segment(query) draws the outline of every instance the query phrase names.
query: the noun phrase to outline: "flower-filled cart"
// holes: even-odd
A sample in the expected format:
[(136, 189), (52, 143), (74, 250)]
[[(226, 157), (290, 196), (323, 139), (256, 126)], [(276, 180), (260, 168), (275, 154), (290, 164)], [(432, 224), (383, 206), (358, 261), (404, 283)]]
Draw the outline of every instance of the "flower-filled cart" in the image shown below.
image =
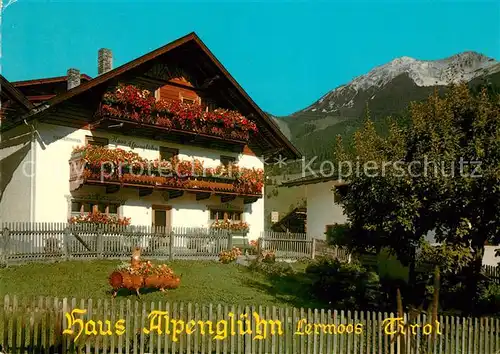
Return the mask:
[(165, 264), (159, 265), (155, 265), (148, 261), (140, 261), (138, 255), (134, 254), (130, 264), (124, 264), (110, 274), (109, 279), (109, 283), (113, 289), (113, 298), (117, 296), (118, 290), (124, 288), (133, 291), (140, 297), (140, 288), (151, 288), (158, 289), (163, 292), (167, 289), (175, 289), (179, 287), (180, 283), (180, 276), (175, 275), (173, 270)]

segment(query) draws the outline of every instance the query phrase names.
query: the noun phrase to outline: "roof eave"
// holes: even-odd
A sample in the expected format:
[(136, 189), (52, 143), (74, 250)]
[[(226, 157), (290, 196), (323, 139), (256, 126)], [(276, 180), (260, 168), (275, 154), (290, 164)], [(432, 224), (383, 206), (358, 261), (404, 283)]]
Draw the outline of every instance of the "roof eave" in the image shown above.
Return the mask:
[(289, 152), (284, 154), (287, 158), (296, 159), (300, 159), (302, 156), (301, 152), (291, 143), (281, 131), (276, 123), (266, 114), (257, 105), (231, 75), (222, 64), (196, 34), (194, 31), (184, 36), (138, 58), (128, 62), (97, 77), (91, 80), (81, 84), (53, 98), (46, 102), (44, 108), (31, 115), (28, 119), (34, 119), (36, 115), (96, 86), (106, 83), (109, 80), (129, 70), (134, 68), (147, 61), (155, 58), (190, 41), (194, 41), (202, 49), (237, 90), (240, 95), (247, 101), (262, 119), (260, 120), (266, 123), (271, 132), (276, 135), (283, 145), (281, 146)]
[(32, 110), (34, 108), (33, 104), (29, 101), (23, 93), (16, 88), (2, 75), (0, 75), (0, 85), (2, 90), (6, 90), (9, 93), (11, 97), (19, 103), (28, 111)]
[(314, 177), (309, 179), (305, 179), (301, 178), (290, 181), (284, 182), (280, 185), (285, 186), (291, 188), (289, 187), (294, 187), (306, 185), (323, 183), (332, 182), (333, 186), (344, 186), (348, 185), (348, 182), (337, 178), (331, 177), (332, 178), (324, 177)]

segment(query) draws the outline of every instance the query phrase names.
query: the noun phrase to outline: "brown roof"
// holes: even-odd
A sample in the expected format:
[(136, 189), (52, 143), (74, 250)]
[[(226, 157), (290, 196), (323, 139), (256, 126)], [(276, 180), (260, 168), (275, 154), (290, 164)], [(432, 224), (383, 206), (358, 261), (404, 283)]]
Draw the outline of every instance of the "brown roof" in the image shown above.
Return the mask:
[(104, 84), (115, 78), (119, 75), (123, 74), (174, 49), (189, 44), (195, 44), (209, 57), (211, 62), (218, 68), (229, 81), (236, 90), (238, 94), (242, 96), (260, 116), (261, 120), (272, 133), (273, 137), (278, 139), (283, 145), (285, 150), (284, 155), (288, 157), (297, 159), (302, 156), (298, 150), (286, 137), (281, 131), (277, 124), (265, 113), (256, 104), (230, 74), (201, 40), (194, 32), (193, 32), (151, 52), (105, 73), (97, 77), (74, 88), (56, 96), (45, 103), (45, 108), (33, 113), (28, 119), (34, 119), (37, 114), (60, 104), (74, 97), (100, 85)]
[[(67, 76), (60, 76), (58, 77), (42, 78), (38, 79), (34, 79), (18, 81), (14, 81), (13, 80), (12, 85), (16, 87), (25, 86), (37, 85), (44, 84), (60, 82), (66, 81), (67, 80)], [(80, 77), (85, 81), (89, 81), (93, 78), (85, 74), (81, 74)]]
[(330, 176), (330, 177), (310, 175), (311, 176), (307, 176), (288, 181), (284, 182), (282, 182), (282, 186), (291, 187), (305, 185), (310, 184), (314, 184), (326, 182), (333, 181), (335, 186), (343, 186), (348, 184), (349, 183), (345, 181), (340, 179), (336, 176)]
[(18, 102), (21, 106), (25, 108), (25, 111), (30, 111), (33, 107), (32, 103), (17, 89), (7, 80), (4, 76), (0, 75), (0, 81), (1, 91), (6, 93), (10, 98)]

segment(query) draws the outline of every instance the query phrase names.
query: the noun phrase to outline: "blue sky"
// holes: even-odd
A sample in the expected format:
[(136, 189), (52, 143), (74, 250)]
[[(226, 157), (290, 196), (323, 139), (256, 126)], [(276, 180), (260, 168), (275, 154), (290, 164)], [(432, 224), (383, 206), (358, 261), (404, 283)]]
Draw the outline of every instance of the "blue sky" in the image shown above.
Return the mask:
[(500, 2), (428, 1), (413, 2), (307, 1), (226, 1), (220, 2), (194, 1), (127, 1), (78, 1), (54, 2), (19, 0), (5, 10), (2, 19), (2, 74), (11, 81), (65, 75), (68, 68), (75, 67), (94, 77), (97, 71), (97, 50), (103, 47), (112, 49), (116, 67), (194, 30), (261, 108), (275, 115), (286, 115), (306, 107), (330, 90), (373, 68), (401, 56), (409, 56), (421, 59), (439, 59), (467, 50), (475, 50), (500, 61)]

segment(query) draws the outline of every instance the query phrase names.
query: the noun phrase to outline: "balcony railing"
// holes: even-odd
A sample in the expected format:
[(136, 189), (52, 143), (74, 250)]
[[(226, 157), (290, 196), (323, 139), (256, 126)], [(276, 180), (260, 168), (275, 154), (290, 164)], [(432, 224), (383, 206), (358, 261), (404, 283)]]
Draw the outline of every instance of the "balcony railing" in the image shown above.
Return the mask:
[(220, 195), (230, 200), (237, 196), (243, 196), (249, 204), (262, 196), (263, 180), (263, 169), (245, 168), (233, 165), (227, 167), (220, 165), (214, 168), (206, 168), (200, 160), (180, 160), (176, 158), (169, 160), (149, 160), (141, 158), (137, 153), (116, 149), (108, 149), (104, 147), (88, 145), (83, 147), (75, 148), (70, 160), (70, 190), (75, 190), (86, 184), (105, 185), (111, 188), (134, 187), (144, 191), (139, 193), (145, 195), (152, 193), (153, 189), (170, 191), (171, 197), (180, 196), (184, 191), (196, 193), (197, 200), (207, 199), (213, 194)]
[(107, 119), (115, 121), (132, 123), (146, 127), (152, 128), (156, 127), (173, 133), (203, 136), (243, 144), (248, 142), (252, 134), (257, 132), (256, 124), (236, 111), (228, 110), (219, 108), (212, 111), (207, 111), (199, 104), (184, 103), (179, 101), (157, 100), (149, 91), (140, 89), (131, 85), (120, 85), (113, 91), (105, 93), (97, 114), (102, 119)]

